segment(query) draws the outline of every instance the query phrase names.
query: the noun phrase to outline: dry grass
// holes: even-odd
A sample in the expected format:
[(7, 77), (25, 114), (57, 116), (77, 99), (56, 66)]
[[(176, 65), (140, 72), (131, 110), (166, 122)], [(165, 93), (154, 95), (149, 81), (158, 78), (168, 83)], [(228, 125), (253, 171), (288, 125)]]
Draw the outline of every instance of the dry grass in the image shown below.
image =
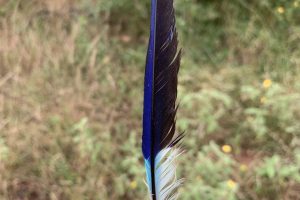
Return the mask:
[[(5, 138), (5, 144), (9, 150), (8, 160), (0, 163), (0, 197), (6, 199), (93, 199), (100, 193), (108, 195), (105, 186), (109, 180), (100, 174), (102, 169), (91, 170), (88, 157), (78, 158), (80, 153), (75, 146), (70, 130), (73, 125), (88, 115), (91, 126), (97, 133), (111, 132), (114, 128), (114, 122), (123, 115), (121, 110), (128, 112), (128, 105), (108, 105), (107, 102), (117, 94), (116, 83), (111, 70), (103, 67), (112, 61), (108, 58), (99, 61), (98, 43), (106, 37), (104, 30), (100, 30), (97, 34), (90, 33), (91, 41), (84, 45), (83, 50), (77, 40), (83, 32), (81, 22), (69, 16), (72, 5), (72, 1), (54, 1), (33, 1), (29, 4), (18, 3), (21, 4), (12, 9), (0, 18), (0, 64), (1, 68), (0, 95), (1, 138)], [(107, 79), (98, 81), (98, 78)]]

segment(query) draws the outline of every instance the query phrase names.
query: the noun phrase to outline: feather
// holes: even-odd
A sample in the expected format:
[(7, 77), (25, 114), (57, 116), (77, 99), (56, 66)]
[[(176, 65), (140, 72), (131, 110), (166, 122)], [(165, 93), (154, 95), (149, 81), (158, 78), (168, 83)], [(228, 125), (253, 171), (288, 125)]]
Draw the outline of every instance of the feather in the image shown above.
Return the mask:
[(178, 52), (177, 47), (178, 43), (175, 22), (175, 17), (173, 4), (173, 0), (151, 0), (151, 12), (150, 35), (146, 63), (144, 89), (144, 102), (143, 125), (142, 152), (144, 156), (148, 188), (153, 200), (165, 200), (170, 199), (172, 200), (177, 198), (177, 190), (182, 181), (176, 179), (176, 169), (175, 160), (180, 154), (179, 141), (183, 138), (183, 134), (175, 134), (175, 126), (176, 122), (175, 117), (178, 106), (176, 105), (177, 91), (177, 77), (179, 69), (181, 51)]

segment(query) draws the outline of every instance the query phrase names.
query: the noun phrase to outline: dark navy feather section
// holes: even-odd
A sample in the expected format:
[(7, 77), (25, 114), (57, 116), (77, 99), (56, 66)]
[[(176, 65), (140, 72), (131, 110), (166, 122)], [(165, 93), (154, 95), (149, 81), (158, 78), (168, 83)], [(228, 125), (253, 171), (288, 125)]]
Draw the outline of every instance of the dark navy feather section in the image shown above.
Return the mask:
[(153, 200), (176, 199), (177, 196), (175, 191), (180, 184), (176, 179), (175, 173), (176, 169), (174, 159), (181, 153), (175, 145), (183, 138), (182, 134), (175, 136), (175, 117), (177, 109), (176, 103), (177, 93), (177, 77), (180, 64), (180, 50), (178, 53), (177, 46), (178, 45), (173, 2), (173, 0), (151, 0), (151, 16), (150, 35), (147, 56), (145, 73), (144, 94), (143, 134), (143, 141), (142, 148), (146, 166), (148, 186)]

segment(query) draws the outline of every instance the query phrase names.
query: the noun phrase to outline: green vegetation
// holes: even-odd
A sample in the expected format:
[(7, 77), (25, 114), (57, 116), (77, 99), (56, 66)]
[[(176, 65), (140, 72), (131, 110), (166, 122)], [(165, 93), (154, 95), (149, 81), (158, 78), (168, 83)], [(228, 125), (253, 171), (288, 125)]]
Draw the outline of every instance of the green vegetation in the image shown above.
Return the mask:
[[(149, 2), (130, 0), (26, 0), (0, 0), (0, 200), (72, 200), (147, 199), (147, 189), (144, 180), (145, 174), (141, 150), (141, 126), (144, 68), (146, 47), (148, 38)], [(183, 54), (179, 85), (179, 96), (178, 131), (186, 131), (187, 135), (184, 141), (185, 154), (179, 159), (178, 175), (186, 180), (181, 190), (180, 199), (189, 200), (300, 200), (300, 6), (300, 0), (222, 0), (176, 0), (177, 22)]]

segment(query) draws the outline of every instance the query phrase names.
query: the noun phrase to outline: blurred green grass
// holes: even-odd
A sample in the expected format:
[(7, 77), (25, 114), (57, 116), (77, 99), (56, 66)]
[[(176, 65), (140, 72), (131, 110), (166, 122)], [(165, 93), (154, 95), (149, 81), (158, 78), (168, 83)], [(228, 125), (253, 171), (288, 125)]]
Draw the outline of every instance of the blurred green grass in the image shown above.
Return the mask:
[[(0, 0), (0, 199), (15, 200), (20, 199), (63, 200), (104, 199), (147, 199), (147, 190), (144, 180), (145, 174), (140, 146), (144, 64), (148, 36), (149, 2), (138, 1), (51, 0)], [(179, 77), (179, 101), (180, 105), (177, 122), (178, 131), (186, 131), (187, 135), (184, 141), (186, 152), (179, 161), (178, 174), (186, 180), (181, 190), (180, 199), (227, 200), (300, 200), (300, 83), (300, 1), (256, 0), (250, 2), (243, 0), (182, 0), (176, 1), (177, 23), (183, 54), (181, 71)]]

